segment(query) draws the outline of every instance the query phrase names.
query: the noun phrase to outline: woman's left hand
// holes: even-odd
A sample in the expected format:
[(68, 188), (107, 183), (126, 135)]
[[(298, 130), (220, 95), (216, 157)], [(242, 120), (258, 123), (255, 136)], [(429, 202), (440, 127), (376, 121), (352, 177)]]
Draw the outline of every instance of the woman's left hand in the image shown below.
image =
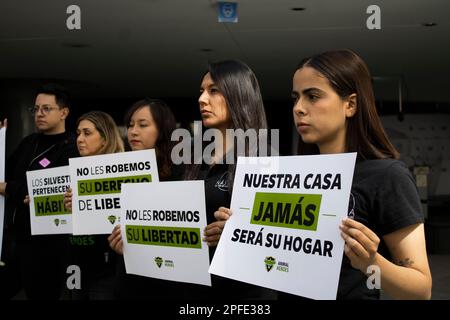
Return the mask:
[(225, 207), (221, 207), (213, 214), (218, 221), (212, 223), (206, 226), (204, 233), (204, 237), (203, 240), (206, 241), (208, 246), (217, 246), (226, 222), (231, 215), (231, 210)]
[(111, 234), (108, 238), (108, 241), (110, 246), (117, 254), (122, 255), (123, 255), (123, 241), (121, 235), (121, 229), (119, 224), (115, 226)]
[(65, 207), (68, 211), (72, 211), (72, 189), (70, 188), (65, 192), (64, 197), (64, 203)]
[(340, 225), (341, 235), (345, 242), (344, 252), (351, 262), (352, 267), (359, 270), (365, 274), (367, 273), (367, 268), (375, 262), (380, 241), (379, 237), (371, 230), (364, 225), (352, 219), (347, 218), (342, 220), (342, 224)]

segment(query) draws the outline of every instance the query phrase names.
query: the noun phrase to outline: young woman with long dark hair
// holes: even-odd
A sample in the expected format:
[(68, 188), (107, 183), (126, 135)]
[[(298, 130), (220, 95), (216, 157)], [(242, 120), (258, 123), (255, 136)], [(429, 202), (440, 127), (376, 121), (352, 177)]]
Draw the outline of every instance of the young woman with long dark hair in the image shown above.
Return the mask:
[(380, 271), (381, 287), (391, 298), (406, 299), (429, 299), (431, 295), (431, 275), (427, 259), (421, 203), (413, 177), (407, 168), (399, 159), (399, 155), (387, 137), (376, 110), (375, 101), (370, 74), (367, 66), (361, 58), (352, 51), (345, 50), (327, 52), (304, 59), (298, 66), (293, 77), (293, 86), (292, 93), (294, 122), (300, 136), (299, 147), (299, 154), (331, 154), (347, 152), (357, 152), (357, 158), (350, 198), (350, 218), (344, 219), (340, 227), (345, 244), (345, 255), (343, 261), (338, 291), (338, 298), (355, 299), (376, 299), (380, 297), (380, 291), (367, 285), (370, 266), (377, 266)]

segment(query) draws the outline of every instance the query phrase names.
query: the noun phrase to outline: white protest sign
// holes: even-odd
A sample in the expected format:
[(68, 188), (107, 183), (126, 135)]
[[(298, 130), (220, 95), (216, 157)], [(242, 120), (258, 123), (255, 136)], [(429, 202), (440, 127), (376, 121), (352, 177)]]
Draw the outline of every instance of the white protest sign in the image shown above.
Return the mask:
[(70, 211), (65, 209), (64, 202), (64, 194), (70, 187), (70, 175), (69, 166), (68, 166), (26, 172), (27, 179), (27, 183), (30, 201), (29, 205), (30, 209), (31, 235), (57, 234), (72, 234), (72, 216)]
[[(0, 130), (0, 182), (4, 182), (5, 180), (5, 165), (6, 159), (5, 161), (6, 155), (6, 129), (7, 128), (3, 127)], [(0, 195), (0, 258), (1, 260), (2, 246), (3, 237), (4, 219), (5, 201), (5, 197), (2, 195)]]
[(202, 241), (203, 230), (206, 226), (205, 194), (203, 181), (184, 181), (180, 182), (163, 182), (152, 184), (123, 184), (122, 195), (121, 233), (124, 245), (124, 257), (127, 273), (156, 278), (211, 286), (211, 278), (208, 272), (209, 264), (209, 253), (207, 244)]
[(122, 183), (139, 183), (158, 182), (159, 180), (155, 151), (153, 149), (138, 151), (94, 156), (75, 158), (69, 159), (72, 192), (73, 194), (72, 203), (73, 235), (98, 234), (110, 234), (114, 226), (119, 222), (120, 212), (120, 195)]
[(340, 235), (339, 223), (347, 214), (356, 157), (356, 153), (328, 155), (249, 158), (239, 158), (235, 176), (231, 205), (233, 214), (226, 224), (210, 267), (211, 273), (260, 286), (315, 299), (336, 299), (339, 278), (343, 253), (344, 242)]

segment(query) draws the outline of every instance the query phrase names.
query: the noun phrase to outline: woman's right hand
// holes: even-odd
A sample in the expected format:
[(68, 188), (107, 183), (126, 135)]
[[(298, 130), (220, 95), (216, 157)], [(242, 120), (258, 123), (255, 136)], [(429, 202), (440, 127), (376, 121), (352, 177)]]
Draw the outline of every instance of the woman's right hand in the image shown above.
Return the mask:
[(123, 241), (122, 241), (120, 225), (116, 225), (113, 230), (111, 234), (108, 238), (108, 241), (111, 248), (112, 249), (118, 254), (121, 255), (123, 255)]
[(72, 190), (73, 189), (69, 188), (64, 195), (64, 205), (65, 207), (68, 211), (72, 211)]

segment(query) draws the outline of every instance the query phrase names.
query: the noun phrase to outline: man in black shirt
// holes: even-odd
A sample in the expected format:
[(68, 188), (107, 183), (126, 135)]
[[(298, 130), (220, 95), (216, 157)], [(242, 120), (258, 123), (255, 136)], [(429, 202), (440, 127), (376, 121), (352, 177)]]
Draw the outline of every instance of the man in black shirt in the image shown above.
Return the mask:
[[(75, 136), (66, 133), (65, 126), (65, 121), (69, 113), (69, 107), (68, 94), (64, 88), (57, 85), (49, 84), (41, 87), (37, 92), (35, 103), (30, 109), (33, 115), (38, 133), (34, 133), (24, 138), (16, 149), (6, 162), (6, 182), (0, 182), (0, 193), (6, 196), (5, 225), (5, 245), (4, 260), (6, 264), (6, 270), (2, 270), (0, 277), (5, 279), (9, 285), (2, 283), (1, 298), (10, 298), (21, 287), (16, 283), (20, 280), (28, 299), (59, 299), (66, 265), (64, 257), (67, 253), (68, 240), (66, 235), (51, 235), (31, 236), (29, 207), (23, 202), (28, 193), (26, 179), (26, 171), (37, 170), (68, 165), (69, 158), (78, 156)], [(20, 273), (19, 279), (12, 274)]]

